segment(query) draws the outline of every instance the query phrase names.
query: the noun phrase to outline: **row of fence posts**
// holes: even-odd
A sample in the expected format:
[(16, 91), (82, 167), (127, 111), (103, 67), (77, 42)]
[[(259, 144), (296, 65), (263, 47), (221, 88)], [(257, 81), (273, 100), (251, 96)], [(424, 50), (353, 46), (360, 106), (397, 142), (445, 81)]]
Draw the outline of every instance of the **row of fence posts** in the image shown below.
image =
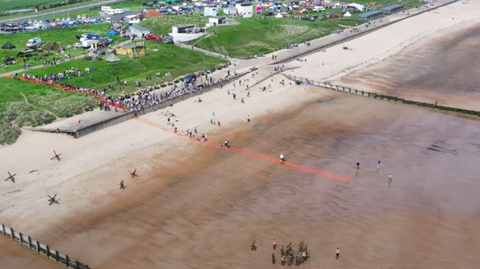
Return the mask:
[(452, 107), (447, 106), (443, 106), (431, 103), (409, 100), (403, 98), (399, 98), (394, 96), (383, 95), (375, 93), (353, 89), (346, 87), (337, 85), (333, 85), (327, 82), (319, 82), (300, 77), (285, 75), (288, 79), (296, 81), (297, 84), (308, 84), (325, 88), (341, 92), (382, 100), (388, 101), (399, 102), (406, 104), (411, 105), (421, 106), (440, 110), (447, 111), (469, 115), (480, 116), (480, 111), (470, 110)]
[(66, 265), (66, 267), (77, 269), (92, 269), (87, 265), (82, 263), (76, 260), (69, 258), (69, 256), (61, 253), (55, 250), (49, 248), (49, 246), (32, 239), (31, 237), (18, 232), (15, 232), (14, 229), (7, 226), (1, 223), (0, 230), (1, 234), (9, 238), (13, 241), (17, 242), (31, 250), (39, 254), (43, 255), (60, 263)]

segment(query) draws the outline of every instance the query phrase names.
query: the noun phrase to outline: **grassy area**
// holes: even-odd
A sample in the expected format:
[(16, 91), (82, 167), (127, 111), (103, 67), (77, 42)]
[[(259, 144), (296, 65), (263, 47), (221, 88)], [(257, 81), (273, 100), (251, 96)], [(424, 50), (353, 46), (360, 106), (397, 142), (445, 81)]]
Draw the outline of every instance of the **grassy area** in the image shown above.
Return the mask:
[[(126, 86), (120, 91), (118, 86), (113, 90), (108, 90), (109, 94), (113, 96), (133, 92), (138, 89), (134, 86), (135, 81), (141, 81), (142, 85), (160, 84), (172, 80), (164, 76), (165, 72), (170, 72), (174, 78), (189, 73), (215, 68), (226, 61), (217, 58), (207, 56), (201, 53), (180, 48), (176, 46), (151, 43), (151, 48), (147, 50), (150, 55), (131, 60), (119, 54), (121, 61), (117, 63), (97, 62), (78, 60), (62, 63), (56, 67), (51, 66), (39, 69), (29, 70), (25, 73), (43, 76), (47, 74), (62, 72), (67, 69), (80, 67), (82, 71), (89, 66), (91, 70), (92, 81), (89, 80), (89, 74), (81, 77), (72, 77), (63, 81), (78, 86), (93, 88), (98, 90), (107, 89), (109, 84), (115, 82), (117, 77), (128, 82)], [(98, 100), (84, 95), (61, 91), (49, 86), (14, 80), (10, 78), (0, 78), (1, 87), (0, 94), (0, 144), (10, 144), (14, 142), (20, 133), (19, 128), (23, 126), (35, 126), (43, 124), (45, 121), (63, 117), (67, 114), (72, 114), (79, 108), (83, 108), (97, 104)], [(156, 72), (160, 72), (163, 76), (159, 78), (154, 77)], [(152, 80), (146, 81), (146, 75), (152, 75)], [(92, 71), (94, 66), (97, 71)]]
[(196, 46), (208, 50), (235, 57), (253, 56), (254, 54), (271, 52), (279, 49), (283, 46), (299, 42), (307, 41), (327, 35), (334, 31), (346, 26), (352, 26), (358, 22), (356, 13), (354, 16), (313, 22), (295, 19), (279, 18), (280, 19), (269, 17), (267, 20), (254, 18), (236, 19), (241, 25), (213, 27), (209, 32), (216, 31), (217, 37), (211, 36), (204, 38), (196, 43)]
[[(164, 76), (155, 79), (155, 73), (159, 72), (163, 75), (167, 72), (171, 73), (173, 77), (176, 77), (197, 71), (202, 71), (214, 68), (226, 62), (218, 58), (207, 56), (201, 53), (181, 48), (173, 45), (157, 44), (152, 43), (152, 46), (147, 50), (150, 55), (131, 60), (124, 55), (117, 55), (122, 61), (115, 63), (108, 63), (104, 61), (98, 62), (75, 60), (61, 64), (56, 67), (51, 66), (35, 70), (29, 70), (24, 73), (31, 74), (42, 75), (61, 72), (67, 69), (80, 67), (82, 71), (88, 66), (91, 70), (95, 67), (96, 71), (91, 71), (92, 81), (89, 81), (89, 75), (85, 75), (81, 77), (72, 77), (66, 82), (79, 86), (97, 89), (108, 89), (108, 85), (116, 81), (117, 76), (122, 81), (127, 80), (127, 87), (123, 87), (121, 92), (117, 86), (115, 91), (110, 92), (111, 95), (117, 95), (135, 91), (135, 81), (141, 81), (143, 85), (153, 84), (157, 83), (160, 84), (172, 80)], [(146, 81), (146, 75), (152, 75), (152, 80)]]
[(138, 11), (145, 8), (146, 7), (142, 6), (142, 3), (150, 2), (152, 1), (138, 0), (131, 0), (125, 2), (113, 5), (110, 6), (113, 8), (128, 8), (132, 10), (133, 11)]
[(207, 22), (208, 22), (208, 18), (202, 16), (198, 13), (193, 15), (168, 15), (161, 17), (157, 17), (142, 21), (139, 25), (154, 31), (158, 35), (165, 35), (172, 32), (172, 25), (183, 24), (194, 24), (200, 27), (204, 27)]
[[(71, 49), (66, 49), (66, 53), (76, 56), (84, 53), (82, 49), (73, 50), (73, 44), (79, 42), (75, 37), (75, 35), (87, 33), (94, 33), (103, 36), (107, 36), (112, 38), (117, 41), (121, 41), (122, 38), (115, 36), (110, 36), (105, 33), (109, 30), (110, 24), (102, 23), (103, 24), (78, 26), (66, 28), (45, 30), (32, 32), (27, 32), (2, 36), (2, 44), (7, 41), (8, 41), (17, 47), (11, 50), (0, 50), (0, 58), (9, 56), (15, 58), (19, 61), (13, 65), (8, 65), (4, 67), (0, 67), (0, 73), (23, 69), (23, 63), (22, 59), (16, 57), (17, 53), (25, 49), (28, 39), (39, 37), (46, 42), (56, 42), (61, 46), (66, 47), (70, 45)], [(43, 60), (35, 60), (31, 57), (28, 61), (31, 66), (40, 65), (42, 64)], [(58, 55), (51, 55), (46, 58), (51, 60)]]
[(47, 6), (52, 3), (58, 3), (63, 1), (55, 0), (39, 0), (35, 1), (29, 0), (0, 0), (0, 11), (6, 11), (11, 9), (13, 10), (27, 7), (31, 8), (36, 5), (43, 6), (43, 5)]
[(44, 85), (37, 84), (33, 85), (29, 82), (19, 81), (3, 77), (0, 81), (2, 88), (0, 92), (0, 145), (10, 144), (14, 143), (20, 134), (20, 128), (24, 126), (36, 126), (44, 124), (47, 121), (52, 121), (59, 117), (65, 117), (66, 114), (75, 112), (78, 108), (93, 106), (99, 101), (90, 96), (86, 97), (82, 95), (72, 93), (67, 91), (63, 91)]

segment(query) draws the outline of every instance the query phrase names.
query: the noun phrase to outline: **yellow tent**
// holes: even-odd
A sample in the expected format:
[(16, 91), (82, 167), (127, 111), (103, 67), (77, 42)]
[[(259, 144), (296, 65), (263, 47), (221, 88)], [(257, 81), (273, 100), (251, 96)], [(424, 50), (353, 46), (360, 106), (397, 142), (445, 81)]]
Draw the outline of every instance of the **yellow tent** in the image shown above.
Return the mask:
[(143, 49), (139, 52), (138, 56), (146, 56), (150, 54), (144, 49)]
[(130, 59), (134, 59), (137, 58), (137, 55), (132, 51), (126, 56)]
[(134, 51), (130, 48), (126, 49), (122, 47), (120, 47), (115, 49), (116, 50), (116, 54), (119, 55), (126, 55)]

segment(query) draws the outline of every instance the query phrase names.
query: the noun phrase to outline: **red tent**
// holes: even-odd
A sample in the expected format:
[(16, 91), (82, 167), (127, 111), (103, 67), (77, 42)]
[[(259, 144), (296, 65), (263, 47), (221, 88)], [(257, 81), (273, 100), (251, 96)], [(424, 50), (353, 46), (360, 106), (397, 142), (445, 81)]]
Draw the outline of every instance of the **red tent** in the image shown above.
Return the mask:
[(161, 13), (156, 11), (156, 10), (151, 9), (149, 10), (144, 13), (144, 17), (147, 18), (161, 17), (164, 15)]

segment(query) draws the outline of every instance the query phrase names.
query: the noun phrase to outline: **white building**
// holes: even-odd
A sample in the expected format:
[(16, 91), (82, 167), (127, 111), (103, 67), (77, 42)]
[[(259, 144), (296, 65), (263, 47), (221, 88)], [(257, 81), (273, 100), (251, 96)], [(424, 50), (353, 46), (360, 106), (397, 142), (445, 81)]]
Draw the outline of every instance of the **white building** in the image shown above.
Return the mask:
[(172, 26), (172, 33), (188, 33), (194, 31), (195, 27), (195, 25), (193, 24), (178, 24), (180, 25), (176, 25)]
[(215, 7), (205, 7), (204, 10), (204, 15), (205, 17), (214, 16), (218, 16), (218, 13), (219, 9)]
[(237, 14), (237, 9), (235, 8), (224, 8), (223, 11), (226, 15), (231, 16), (233, 16)]
[(172, 31), (173, 32), (168, 35), (173, 39), (174, 42), (186, 42), (192, 40), (197, 39), (207, 34), (204, 32), (206, 31), (195, 33), (195, 28), (197, 27), (193, 24), (179, 24), (181, 25), (176, 25), (172, 26)]
[(239, 16), (243, 17), (244, 18), (249, 18), (253, 16), (253, 5), (248, 3), (249, 4), (246, 3), (242, 4), (236, 4), (236, 8)]
[(147, 29), (137, 25), (133, 25), (129, 27), (129, 31), (133, 34), (140, 37), (145, 36), (152, 32), (151, 30)]
[(211, 16), (213, 17), (209, 17), (209, 24), (214, 25), (225, 24), (226, 20), (227, 19), (223, 16)]

